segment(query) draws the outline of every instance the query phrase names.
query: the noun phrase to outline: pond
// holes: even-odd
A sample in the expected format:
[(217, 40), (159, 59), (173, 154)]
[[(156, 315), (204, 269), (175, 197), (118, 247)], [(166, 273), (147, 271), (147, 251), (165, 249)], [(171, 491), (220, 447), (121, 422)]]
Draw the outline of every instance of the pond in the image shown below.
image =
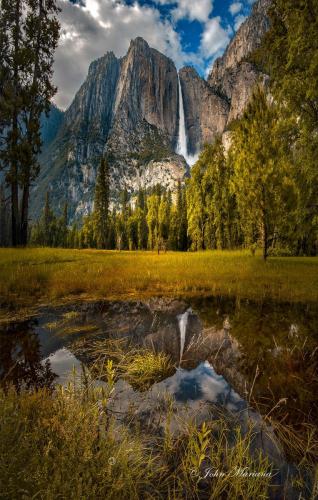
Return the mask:
[[(138, 390), (122, 378), (116, 381), (114, 395), (110, 398), (109, 409), (121, 420), (133, 412), (148, 429), (158, 430), (163, 425), (162, 410), (172, 400), (179, 417), (171, 423), (171, 432), (178, 432), (178, 419), (182, 418), (203, 422), (220, 412), (230, 414), (243, 429), (252, 420), (261, 430), (256, 445), (264, 450), (284, 476), (293, 459), (286, 450), (286, 438), (272, 422), (277, 421), (298, 433), (308, 426), (316, 427), (318, 420), (318, 309), (316, 304), (259, 303), (220, 297), (203, 298), (195, 298), (186, 300), (158, 298), (143, 302), (108, 302), (104, 301), (41, 309), (36, 316), (24, 321), (5, 325), (0, 334), (0, 378), (3, 385), (14, 384), (17, 388), (52, 387), (57, 383), (66, 385), (70, 380), (80, 380), (83, 366), (89, 366), (92, 361), (92, 346), (109, 339), (128, 342), (128, 348), (167, 353), (173, 362), (174, 369), (166, 378), (157, 380), (145, 390)], [(105, 384), (96, 374), (95, 383), (101, 385)]]

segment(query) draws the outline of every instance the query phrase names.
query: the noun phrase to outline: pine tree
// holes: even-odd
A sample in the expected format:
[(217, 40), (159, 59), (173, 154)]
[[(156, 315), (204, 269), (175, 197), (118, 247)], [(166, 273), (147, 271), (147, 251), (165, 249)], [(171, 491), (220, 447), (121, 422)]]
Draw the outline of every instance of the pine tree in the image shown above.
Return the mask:
[(290, 163), (286, 159), (285, 151), (286, 145), (285, 137), (280, 132), (276, 106), (270, 102), (263, 89), (258, 88), (248, 106), (243, 118), (234, 129), (234, 135), (230, 154), (232, 159), (234, 171), (233, 186), (236, 195), (243, 228), (246, 235), (250, 234), (255, 224), (262, 242), (264, 260), (267, 259), (269, 247), (274, 242), (276, 238), (286, 233), (288, 224), (293, 224), (293, 210), (296, 198), (296, 190), (292, 175)]
[(158, 215), (160, 200), (159, 194), (151, 194), (147, 199), (147, 214), (148, 236), (148, 247), (150, 250), (159, 249), (159, 220)]
[(6, 198), (6, 194), (4, 184), (0, 184), (0, 246), (6, 246), (9, 244), (8, 223), (9, 217), (8, 210), (8, 206)]
[(68, 234), (68, 206), (67, 202), (65, 202), (63, 210), (63, 214), (61, 218), (61, 222), (60, 226), (61, 226), (60, 230), (61, 234), (60, 237), (60, 246), (65, 247), (67, 246)]
[(29, 76), (30, 82), (26, 92), (27, 97), (26, 108), (24, 115), (24, 123), (26, 131), (26, 143), (28, 147), (24, 147), (24, 158), (21, 164), (21, 170), (19, 178), (22, 188), (20, 237), (22, 246), (27, 244), (28, 227), (29, 200), (31, 183), (37, 176), (39, 172), (38, 154), (41, 150), (40, 118), (44, 111), (48, 116), (52, 98), (57, 90), (52, 83), (54, 54), (59, 38), (59, 23), (56, 17), (59, 11), (55, 0), (25, 0), (28, 10), (25, 23), (25, 40), (26, 56), (28, 64), (27, 69)]
[(107, 160), (103, 157), (101, 160), (97, 178), (96, 182), (95, 191), (94, 209), (96, 232), (96, 239), (98, 248), (106, 248), (108, 240), (109, 205), (110, 188), (109, 183), (110, 182), (109, 175), (109, 168)]
[(270, 89), (275, 101), (279, 107), (280, 115), (285, 118), (291, 136), (289, 154), (292, 158), (295, 173), (294, 177), (299, 189), (297, 212), (297, 223), (293, 236), (296, 253), (313, 254), (318, 253), (318, 231), (317, 227), (318, 209), (318, 171), (317, 167), (318, 145), (318, 62), (318, 2), (314, 0), (273, 0), (269, 9), (270, 27), (259, 49), (253, 57), (261, 70), (270, 75)]
[[(48, 112), (51, 98), (54, 94), (56, 89), (51, 84), (52, 75), (53, 55), (56, 47), (59, 34), (59, 26), (56, 15), (58, 11), (55, 0), (2, 0), (0, 15), (0, 45), (1, 49), (0, 92), (0, 168), (6, 169), (6, 180), (11, 190), (11, 210), (12, 242), (13, 246), (20, 244), (26, 245), (28, 233), (28, 209), (30, 186), (33, 179), (37, 176), (39, 168), (37, 158), (41, 148), (40, 129), (40, 117), (43, 111)], [(19, 185), (22, 189), (21, 214), (19, 210)]]
[(50, 199), (49, 192), (47, 192), (46, 195), (45, 205), (44, 209), (43, 218), (43, 231), (44, 239), (43, 244), (46, 246), (51, 246), (52, 244), (53, 237), (52, 236), (52, 224), (53, 216), (52, 211), (50, 205)]
[(177, 197), (177, 202), (176, 206), (177, 210), (178, 228), (178, 233), (177, 237), (178, 245), (178, 250), (183, 251), (187, 250), (187, 244), (188, 246), (187, 237), (187, 215), (186, 196), (185, 192), (181, 185), (181, 181), (178, 182)]

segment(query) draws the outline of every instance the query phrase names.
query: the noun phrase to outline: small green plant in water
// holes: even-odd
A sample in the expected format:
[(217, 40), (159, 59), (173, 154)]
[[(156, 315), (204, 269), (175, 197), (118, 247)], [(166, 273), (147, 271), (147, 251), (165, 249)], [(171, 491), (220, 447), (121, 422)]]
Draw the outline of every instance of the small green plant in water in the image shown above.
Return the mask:
[(76, 349), (78, 353), (84, 352), (88, 354), (92, 361), (92, 369), (97, 377), (102, 379), (108, 381), (108, 360), (112, 361), (112, 368), (115, 369), (117, 377), (122, 377), (137, 390), (147, 390), (155, 383), (165, 379), (173, 374), (175, 370), (172, 360), (166, 353), (156, 353), (147, 349), (132, 347), (126, 339), (106, 339), (108, 340), (98, 341), (85, 346), (85, 344), (78, 345)]
[(131, 358), (127, 364), (126, 371), (124, 378), (135, 388), (143, 390), (148, 389), (151, 385), (172, 375), (174, 369), (170, 357), (163, 353), (156, 353), (145, 351)]

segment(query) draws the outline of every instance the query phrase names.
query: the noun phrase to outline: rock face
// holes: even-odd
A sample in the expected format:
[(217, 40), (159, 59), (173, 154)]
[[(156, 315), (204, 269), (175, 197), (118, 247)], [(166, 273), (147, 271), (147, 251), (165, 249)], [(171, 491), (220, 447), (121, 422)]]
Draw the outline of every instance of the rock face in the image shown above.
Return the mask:
[(91, 63), (87, 77), (65, 114), (57, 136), (45, 149), (41, 158), (42, 167), (39, 181), (32, 194), (33, 215), (42, 207), (45, 192), (50, 189), (52, 202), (57, 208), (61, 208), (64, 202), (68, 201), (71, 217), (79, 217), (91, 211), (97, 170), (101, 155), (108, 154), (111, 173), (111, 189), (115, 200), (117, 192), (125, 187), (132, 192), (141, 187), (150, 187), (160, 182), (167, 188), (174, 189), (179, 181), (187, 174), (187, 165), (183, 158), (174, 153), (178, 130), (178, 75), (174, 64), (171, 60), (150, 47), (144, 39), (138, 38), (131, 42), (127, 55), (118, 60), (112, 52)]
[(54, 140), (58, 132), (64, 117), (64, 112), (62, 111), (53, 104), (52, 104), (50, 109), (49, 116), (46, 116), (44, 112), (41, 117), (41, 136), (44, 148)]
[[(179, 86), (177, 69), (170, 59), (152, 48), (141, 37), (132, 41), (126, 56), (119, 59), (111, 52), (90, 64), (86, 81), (81, 86), (68, 110), (63, 114), (54, 108), (48, 123), (43, 123), (44, 147), (40, 161), (42, 165), (40, 176), (31, 196), (31, 215), (37, 218), (43, 205), (46, 191), (50, 191), (54, 209), (62, 208), (64, 201), (68, 202), (71, 219), (79, 218), (92, 210), (96, 175), (101, 156), (106, 153), (110, 165), (112, 198), (115, 203), (119, 191), (126, 187), (133, 195), (140, 187), (149, 188), (159, 183), (172, 191), (188, 175), (188, 168), (183, 156), (176, 154), (179, 130)], [(266, 13), (271, 0), (259, 0), (254, 6), (250, 17), (243, 23), (222, 57), (217, 60), (207, 81), (201, 78), (192, 67), (183, 68), (179, 73), (183, 102), (187, 140), (187, 157), (194, 156), (205, 143), (213, 141), (216, 136), (225, 132), (229, 123), (242, 114), (258, 80), (263, 77), (247, 59), (250, 52), (257, 48), (268, 26)]]
[(230, 101), (230, 112), (228, 118), (228, 123), (237, 118), (242, 114), (251, 95), (254, 87), (257, 82), (264, 79), (264, 75), (258, 72), (254, 66), (246, 60), (251, 53), (258, 48), (265, 33), (269, 27), (269, 23), (267, 13), (271, 0), (259, 0), (253, 7), (251, 15), (247, 19), (241, 26), (227, 48), (223, 56), (215, 61), (214, 65), (208, 79), (208, 84), (227, 99)]
[(179, 73), (183, 96), (185, 117), (188, 141), (188, 152), (193, 155), (206, 143), (212, 142), (215, 137), (223, 132), (227, 123), (230, 110), (228, 100), (221, 97), (209, 86), (207, 82), (200, 77), (193, 67), (185, 67)]

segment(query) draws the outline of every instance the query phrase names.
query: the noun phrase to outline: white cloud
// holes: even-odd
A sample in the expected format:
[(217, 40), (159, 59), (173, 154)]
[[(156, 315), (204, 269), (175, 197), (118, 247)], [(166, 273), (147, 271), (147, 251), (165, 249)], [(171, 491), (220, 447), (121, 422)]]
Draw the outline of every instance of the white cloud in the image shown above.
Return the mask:
[(204, 58), (208, 59), (215, 58), (218, 54), (225, 49), (228, 44), (230, 40), (231, 28), (224, 29), (221, 25), (221, 19), (219, 16), (211, 19), (206, 23), (204, 31), (202, 35), (201, 42), (201, 52)]
[(196, 20), (203, 23), (207, 21), (213, 9), (213, 0), (178, 0), (176, 8), (172, 10), (172, 14), (175, 20), (188, 19), (192, 21)]
[(234, 2), (230, 5), (229, 10), (229, 11), (231, 14), (233, 16), (237, 14), (242, 10), (243, 6), (244, 5), (240, 2)]
[(234, 26), (235, 31), (237, 31), (243, 22), (246, 20), (247, 16), (243, 15), (244, 14), (239, 14), (239, 15), (235, 17), (235, 21)]
[(159, 50), (174, 60), (178, 67), (189, 62), (194, 55), (183, 52), (179, 36), (172, 25), (168, 20), (162, 20), (159, 12), (156, 8), (143, 7), (136, 3), (132, 5), (126, 5), (123, 0), (86, 0), (86, 7), (75, 5), (67, 0), (59, 0), (59, 5), (62, 9), (60, 16), (62, 34), (59, 46), (56, 52), (55, 63), (54, 82), (58, 87), (59, 91), (55, 99), (56, 104), (64, 109), (69, 105), (76, 92), (86, 77), (89, 64), (95, 59), (112, 50), (118, 58), (125, 55), (131, 40), (141, 35), (153, 47)]

